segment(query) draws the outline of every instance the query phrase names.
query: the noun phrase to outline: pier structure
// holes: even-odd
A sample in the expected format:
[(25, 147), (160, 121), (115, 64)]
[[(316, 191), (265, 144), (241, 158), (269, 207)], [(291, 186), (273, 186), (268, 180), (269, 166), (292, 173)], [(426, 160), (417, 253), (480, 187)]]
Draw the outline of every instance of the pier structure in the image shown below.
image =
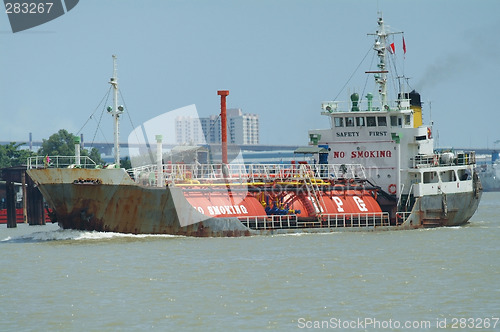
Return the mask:
[(5, 206), (7, 213), (7, 228), (13, 228), (17, 227), (16, 206), (16, 193), (15, 186), (20, 185), (22, 189), (23, 201), (23, 205), (22, 209), (23, 213), (23, 221), (32, 225), (45, 225), (45, 215), (43, 198), (39, 190), (31, 179), (26, 174), (27, 166), (17, 166), (1, 169), (1, 174), (2, 178), (5, 182)]

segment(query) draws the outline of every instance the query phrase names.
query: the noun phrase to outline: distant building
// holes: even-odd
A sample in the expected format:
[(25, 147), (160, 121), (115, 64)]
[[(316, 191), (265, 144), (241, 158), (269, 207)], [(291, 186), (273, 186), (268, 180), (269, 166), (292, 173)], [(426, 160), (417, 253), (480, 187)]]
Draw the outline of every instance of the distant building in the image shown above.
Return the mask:
[[(214, 144), (221, 142), (221, 123), (219, 115), (212, 115), (208, 117), (199, 119), (188, 116), (183, 116), (177, 117), (175, 121), (176, 139), (176, 144)], [(244, 145), (253, 144), (259, 144), (259, 122), (258, 115), (254, 114), (244, 114), (241, 109), (227, 109), (228, 138), (228, 142), (232, 144)]]
[(177, 116), (175, 122), (175, 126), (176, 144), (193, 144), (204, 143), (204, 137), (201, 122), (200, 124), (200, 119), (189, 116)]
[(207, 118), (200, 118), (200, 120), (206, 143), (210, 144), (221, 143), (221, 121), (219, 115), (212, 115)]
[(241, 145), (255, 144), (259, 144), (259, 122), (258, 115), (254, 114), (249, 114), (243, 113), (241, 109), (228, 109), (227, 111), (229, 135), (228, 139), (229, 143)]

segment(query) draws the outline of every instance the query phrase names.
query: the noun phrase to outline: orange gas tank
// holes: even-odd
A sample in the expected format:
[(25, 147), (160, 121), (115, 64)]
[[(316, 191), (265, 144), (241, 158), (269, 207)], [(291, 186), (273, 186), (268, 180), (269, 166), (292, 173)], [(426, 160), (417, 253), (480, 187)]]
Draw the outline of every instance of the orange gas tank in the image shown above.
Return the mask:
[(322, 195), (325, 207), (326, 207), (326, 213), (345, 213), (349, 214), (368, 213), (377, 213), (381, 212), (381, 208), (369, 191), (350, 190), (346, 190), (345, 193), (339, 194), (337, 191), (335, 195), (325, 193)]
[(263, 207), (255, 197), (251, 196), (234, 196), (228, 193), (213, 192), (200, 194), (191, 192), (184, 194), (189, 203), (201, 213), (211, 217), (230, 217), (253, 216), (265, 216), (266, 213)]

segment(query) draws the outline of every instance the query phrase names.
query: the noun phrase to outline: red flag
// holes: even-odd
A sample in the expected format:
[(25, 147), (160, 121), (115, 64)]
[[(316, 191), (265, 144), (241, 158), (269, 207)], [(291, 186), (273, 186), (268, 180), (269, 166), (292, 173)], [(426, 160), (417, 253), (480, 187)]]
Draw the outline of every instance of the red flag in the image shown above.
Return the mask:
[(396, 53), (395, 52), (395, 44), (393, 43), (390, 44), (392, 50), (392, 54)]
[(406, 46), (404, 36), (403, 37), (403, 49), (405, 55), (406, 53)]

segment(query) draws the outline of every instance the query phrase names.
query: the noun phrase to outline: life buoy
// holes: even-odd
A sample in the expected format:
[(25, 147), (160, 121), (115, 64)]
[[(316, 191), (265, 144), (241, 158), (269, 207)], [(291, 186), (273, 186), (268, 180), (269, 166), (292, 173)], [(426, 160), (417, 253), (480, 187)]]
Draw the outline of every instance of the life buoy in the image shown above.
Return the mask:
[(428, 139), (431, 139), (432, 137), (432, 131), (430, 127), (427, 127), (427, 135)]
[(396, 185), (394, 184), (390, 184), (388, 187), (388, 192), (391, 194), (395, 194), (396, 192)]

